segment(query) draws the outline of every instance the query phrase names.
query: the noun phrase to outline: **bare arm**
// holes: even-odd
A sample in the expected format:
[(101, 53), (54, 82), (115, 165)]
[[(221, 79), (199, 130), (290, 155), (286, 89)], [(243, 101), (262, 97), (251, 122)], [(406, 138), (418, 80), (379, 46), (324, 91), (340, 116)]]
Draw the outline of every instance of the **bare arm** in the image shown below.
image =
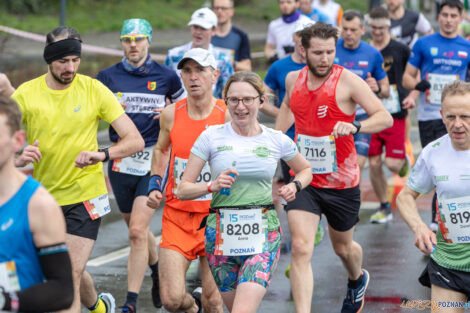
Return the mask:
[(299, 70), (294, 72), (290, 72), (286, 77), (286, 92), (277, 117), (275, 124), (275, 130), (281, 130), (284, 134), (294, 123), (294, 116), (290, 108), (290, 99), (291, 93), (296, 81), (299, 74)]
[[(169, 162), (171, 151), (170, 132), (173, 125), (174, 119), (174, 115), (175, 105), (171, 104), (164, 109), (161, 114), (160, 123), (160, 131), (157, 143), (154, 148), (151, 167), (151, 175), (156, 175), (163, 177)], [(149, 193), (149, 196), (147, 202), (148, 206), (155, 209), (159, 207), (162, 198), (162, 194), (159, 190), (154, 190)]]
[(397, 205), (401, 214), (403, 218), (415, 235), (415, 239), (414, 243), (416, 247), (420, 249), (423, 253), (428, 254), (432, 253), (433, 249), (433, 245), (436, 245), (437, 243), (436, 235), (430, 230), (420, 217), (416, 203), (416, 200), (420, 194), (406, 186), (402, 190), (397, 197)]
[[(286, 162), (289, 166), (295, 173), (294, 181), (296, 180), (300, 182), (303, 188), (309, 185), (313, 177), (311, 167), (308, 161), (304, 157), (297, 153), (297, 155), (292, 159)], [(288, 202), (295, 200), (295, 195), (297, 191), (295, 184), (292, 182), (286, 185), (285, 185), (278, 189), (278, 194)]]
[(403, 87), (404, 87), (409, 90), (414, 90), (416, 85), (419, 81), (417, 77), (418, 72), (418, 68), (417, 68), (412, 65), (408, 63), (404, 72), (402, 81)]
[(265, 84), (264, 85), (266, 97), (266, 100), (260, 110), (265, 114), (272, 117), (276, 118), (277, 117), (279, 113), (279, 109), (275, 104), (278, 99), (276, 95), (275, 96), (275, 91), (270, 88)]
[(374, 77), (372, 77), (370, 73), (367, 73), (366, 83), (367, 83), (372, 91), (380, 98), (388, 98), (389, 96), (389, 81), (387, 76), (378, 82)]
[(403, 100), (403, 104), (402, 108), (405, 109), (410, 109), (414, 108), (416, 104), (415, 102), (416, 100), (419, 95), (419, 91), (415, 90), (414, 90), (410, 92), (410, 94), (404, 99)]
[(235, 71), (250, 71), (252, 70), (251, 59), (243, 59), (245, 60), (240, 60), (242, 61), (235, 62), (235, 67), (234, 65)]
[(265, 46), (264, 51), (265, 55), (268, 60), (276, 54), (276, 48), (275, 46), (268, 43), (266, 43)]
[(4, 95), (8, 97), (9, 97), (14, 93), (15, 89), (11, 84), (8, 78), (5, 74), (1, 73), (0, 76), (0, 95)]

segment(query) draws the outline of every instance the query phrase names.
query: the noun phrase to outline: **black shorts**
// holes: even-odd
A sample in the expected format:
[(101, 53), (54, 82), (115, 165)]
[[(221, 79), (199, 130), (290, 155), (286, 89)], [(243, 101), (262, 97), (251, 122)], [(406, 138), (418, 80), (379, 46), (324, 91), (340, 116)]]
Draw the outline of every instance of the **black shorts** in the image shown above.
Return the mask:
[(359, 220), (360, 198), (360, 191), (359, 186), (347, 189), (339, 189), (317, 188), (309, 186), (297, 193), (294, 201), (288, 203), (285, 209), (286, 211), (293, 210), (304, 210), (319, 215), (323, 214), (325, 215), (330, 226), (337, 231), (347, 231), (353, 227)]
[(431, 287), (431, 284), (447, 289), (455, 291), (464, 294), (470, 299), (470, 272), (465, 272), (457, 270), (448, 269), (443, 267), (438, 264), (432, 259), (430, 259), (426, 267), (420, 276), (419, 281), (422, 285), (427, 287)]
[(93, 220), (91, 218), (82, 201), (76, 204), (66, 205), (61, 207), (65, 218), (66, 224), (66, 230), (68, 234), (70, 234), (95, 240), (97, 239), (101, 218)]
[(420, 139), (422, 148), (423, 148), (429, 143), (447, 134), (447, 131), (444, 124), (441, 120), (431, 120), (427, 121), (418, 121)]
[(131, 213), (133, 205), (134, 200), (139, 196), (148, 196), (148, 188), (150, 177), (150, 173), (145, 174), (147, 175), (141, 176), (126, 174), (112, 171), (112, 160), (108, 164), (108, 175), (119, 210), (123, 213)]

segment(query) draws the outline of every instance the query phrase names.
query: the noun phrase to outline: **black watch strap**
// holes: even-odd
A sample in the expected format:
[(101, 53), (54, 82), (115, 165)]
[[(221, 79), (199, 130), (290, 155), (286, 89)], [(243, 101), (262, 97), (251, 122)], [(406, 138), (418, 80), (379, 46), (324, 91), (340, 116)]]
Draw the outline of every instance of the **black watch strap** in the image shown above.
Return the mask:
[(101, 162), (105, 162), (109, 160), (109, 153), (108, 148), (102, 148), (104, 149), (99, 149), (98, 152), (104, 152), (105, 154), (105, 159)]
[(301, 181), (295, 180), (292, 182), (295, 184), (297, 192), (300, 192), (302, 188), (302, 184), (299, 182)]
[(353, 121), (351, 124), (356, 127), (357, 130), (356, 131), (357, 134), (361, 128), (362, 125), (361, 124), (359, 121)]

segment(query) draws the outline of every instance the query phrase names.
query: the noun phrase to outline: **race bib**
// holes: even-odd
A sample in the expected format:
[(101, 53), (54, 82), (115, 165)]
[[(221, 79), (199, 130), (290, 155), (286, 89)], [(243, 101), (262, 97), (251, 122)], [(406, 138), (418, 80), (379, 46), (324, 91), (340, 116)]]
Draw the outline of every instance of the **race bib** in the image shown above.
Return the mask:
[(104, 194), (100, 196), (83, 202), (84, 205), (92, 220), (98, 219), (99, 218), (111, 212), (111, 208), (109, 202), (108, 194)]
[[(182, 175), (183, 177), (184, 170), (187, 164), (188, 160), (177, 157), (175, 157), (174, 164), (174, 181), (173, 194), (177, 195), (177, 189), (181, 181)], [(196, 183), (207, 183), (211, 181), (211, 176), (210, 167), (206, 161), (199, 176), (196, 181)], [(212, 200), (212, 194), (210, 193), (199, 198), (192, 200), (193, 201), (205, 201)]]
[(150, 170), (153, 152), (154, 146), (146, 148), (142, 151), (136, 153), (131, 156), (125, 158), (119, 159), (115, 159), (113, 162), (112, 171), (139, 176), (143, 176), (147, 174)]
[(299, 134), (297, 135), (297, 144), (300, 154), (308, 160), (311, 166), (313, 174), (325, 174), (335, 172), (337, 172), (337, 164), (335, 140), (334, 136), (315, 137)]
[(470, 243), (470, 196), (463, 197), (445, 200), (442, 200), (439, 205), (439, 213), (440, 215), (439, 224), (442, 236), (448, 243)]
[(242, 210), (220, 209), (217, 215), (216, 238), (215, 249), (214, 254), (228, 256), (242, 256), (262, 253), (265, 242), (268, 240), (267, 221), (267, 209), (255, 208), (254, 209)]
[(386, 99), (381, 99), (382, 102), (385, 107), (389, 113), (394, 114), (392, 113), (397, 113), (401, 111), (401, 106), (399, 97), (396, 85), (390, 85), (390, 94), (388, 98)]
[(20, 290), (19, 280), (18, 279), (15, 262), (14, 261), (10, 261), (8, 262), (0, 263), (0, 286), (1, 286), (8, 292), (16, 291)]
[(451, 83), (454, 81), (459, 79), (459, 75), (437, 74), (427, 73), (427, 79), (431, 86), (426, 92), (426, 102), (433, 104), (441, 104), (441, 99), (442, 91), (446, 85)]

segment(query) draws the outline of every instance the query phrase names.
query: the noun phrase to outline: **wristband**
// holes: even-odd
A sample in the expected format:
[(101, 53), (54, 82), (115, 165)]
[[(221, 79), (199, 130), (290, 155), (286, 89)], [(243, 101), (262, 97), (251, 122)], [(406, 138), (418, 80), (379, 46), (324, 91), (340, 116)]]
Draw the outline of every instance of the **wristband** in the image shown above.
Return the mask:
[(213, 193), (213, 192), (211, 188), (212, 182), (211, 180), (208, 184), (207, 182), (207, 189), (209, 193)]
[(105, 159), (101, 162), (105, 162), (109, 160), (109, 153), (108, 148), (102, 148), (104, 149), (99, 149), (98, 152), (104, 152), (105, 154)]
[(151, 191), (156, 190), (161, 192), (161, 193), (163, 192), (162, 183), (162, 177), (159, 175), (151, 175), (149, 182), (148, 193), (149, 195)]
[(293, 182), (295, 185), (297, 192), (300, 192), (302, 188), (302, 184), (299, 182), (301, 181), (295, 180)]
[(378, 91), (375, 92), (376, 95), (379, 95), (381, 93), (382, 89), (379, 83), (378, 85), (377, 83), (378, 87)]

